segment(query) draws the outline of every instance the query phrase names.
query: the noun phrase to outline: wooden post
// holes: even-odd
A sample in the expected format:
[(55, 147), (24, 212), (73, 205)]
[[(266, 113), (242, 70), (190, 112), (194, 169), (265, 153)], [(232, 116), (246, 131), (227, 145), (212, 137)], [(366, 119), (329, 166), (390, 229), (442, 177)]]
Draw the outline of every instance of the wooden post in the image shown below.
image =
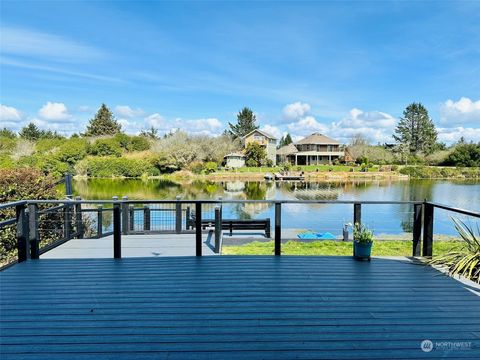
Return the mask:
[(121, 258), (121, 208), (120, 204), (116, 203), (113, 206), (113, 246), (114, 258)]
[(175, 225), (176, 232), (177, 234), (181, 233), (182, 229), (182, 205), (179, 201), (181, 200), (181, 196), (176, 196), (177, 203), (176, 201), (175, 206), (175, 221), (176, 227)]
[(130, 205), (129, 208), (129, 229), (130, 231), (134, 231), (135, 229), (135, 209), (134, 205)]
[(421, 252), (421, 241), (422, 219), (422, 212), (423, 207), (422, 204), (414, 204), (413, 225), (413, 241), (412, 256), (420, 256)]
[(222, 227), (221, 210), (220, 206), (216, 206), (215, 209), (215, 253), (219, 253), (220, 251), (220, 243), (222, 231)]
[(18, 262), (22, 262), (27, 260), (30, 256), (29, 252), (28, 231), (28, 225), (26, 213), (25, 205), (16, 205), (16, 231)]
[(279, 202), (275, 202), (275, 247), (274, 252), (276, 256), (280, 256), (281, 254), (281, 203)]
[(144, 231), (150, 231), (150, 222), (151, 224), (150, 217), (150, 210), (149, 206), (145, 205), (143, 210), (144, 214), (144, 222), (143, 220), (144, 226), (143, 224)]
[(31, 259), (39, 259), (39, 240), (38, 217), (38, 208), (37, 204), (28, 204), (29, 230), (29, 238), (30, 248), (31, 256), (30, 254)]
[(196, 242), (196, 256), (202, 256), (202, 203), (200, 202), (196, 202), (195, 207), (195, 220)]
[[(122, 226), (122, 234), (127, 235), (129, 232), (129, 222), (128, 203), (122, 203), (121, 208), (122, 222), (121, 220)], [(122, 199), (124, 201), (128, 201), (128, 197), (127, 196), (123, 196)]]
[(431, 257), (433, 254), (433, 234), (434, 212), (434, 206), (428, 202), (424, 202), (424, 214), (423, 243), (422, 256), (427, 257)]
[(101, 238), (103, 234), (103, 206), (101, 205), (100, 204), (97, 208), (97, 238)]
[[(75, 206), (75, 211), (76, 233), (76, 237), (81, 240), (84, 236), (84, 229), (82, 215), (82, 209), (81, 211), (82, 204), (80, 203), (76, 203)], [(81, 197), (77, 196), (76, 199), (77, 201), (81, 201)]]

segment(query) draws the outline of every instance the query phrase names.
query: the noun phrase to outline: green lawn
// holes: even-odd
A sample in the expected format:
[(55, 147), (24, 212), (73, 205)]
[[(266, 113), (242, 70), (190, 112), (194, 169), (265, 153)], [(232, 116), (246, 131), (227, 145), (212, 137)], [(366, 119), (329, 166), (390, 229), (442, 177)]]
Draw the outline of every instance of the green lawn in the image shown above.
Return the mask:
[[(352, 243), (333, 241), (319, 241), (309, 242), (289, 241), (286, 243), (282, 244), (282, 254), (289, 255), (328, 255), (347, 256), (352, 255)], [(378, 241), (373, 243), (372, 256), (412, 256), (412, 243), (409, 241)], [(240, 246), (223, 246), (222, 250), (222, 254), (227, 255), (269, 255), (273, 254), (274, 248), (274, 241), (267, 242), (254, 242)], [(445, 254), (452, 250), (457, 250), (461, 248), (463, 243), (459, 241), (438, 241), (434, 242), (433, 251), (434, 256)]]

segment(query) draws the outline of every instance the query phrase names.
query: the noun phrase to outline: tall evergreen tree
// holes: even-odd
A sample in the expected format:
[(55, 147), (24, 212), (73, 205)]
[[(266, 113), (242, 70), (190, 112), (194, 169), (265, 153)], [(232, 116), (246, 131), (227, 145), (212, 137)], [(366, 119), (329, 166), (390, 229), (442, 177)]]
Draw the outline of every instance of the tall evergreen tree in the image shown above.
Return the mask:
[(412, 103), (403, 111), (403, 118), (401, 118), (396, 128), (393, 137), (397, 142), (407, 147), (410, 154), (416, 155), (419, 151), (425, 154), (430, 154), (434, 149), (437, 138), (437, 132), (431, 118), (429, 117), (427, 109), (420, 103)]
[(106, 105), (102, 103), (94, 118), (90, 120), (89, 124), (85, 133), (85, 136), (92, 136), (113, 135), (117, 133), (121, 132), (121, 126), (114, 117), (113, 114)]
[(243, 137), (250, 132), (259, 128), (256, 124), (256, 117), (251, 109), (244, 107), (237, 115), (237, 124), (233, 124), (229, 123), (230, 128), (229, 133), (234, 139)]
[(278, 147), (280, 148), (282, 147), (290, 144), (294, 142), (293, 141), (290, 134), (288, 133), (280, 139)]
[(43, 134), (43, 131), (38, 128), (33, 122), (32, 122), (27, 125), (23, 127), (19, 133), (19, 137), (29, 140), (37, 140), (41, 138)]

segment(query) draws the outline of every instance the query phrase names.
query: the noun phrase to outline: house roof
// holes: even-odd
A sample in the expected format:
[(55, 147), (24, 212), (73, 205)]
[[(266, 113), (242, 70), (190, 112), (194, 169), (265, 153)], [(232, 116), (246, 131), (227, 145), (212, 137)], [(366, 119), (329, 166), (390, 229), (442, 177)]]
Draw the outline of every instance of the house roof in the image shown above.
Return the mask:
[(339, 142), (326, 136), (319, 133), (314, 133), (297, 142), (296, 144), (304, 145), (309, 144), (329, 145), (330, 144), (335, 145), (340, 144)]
[(226, 155), (225, 154), (224, 158), (231, 157), (243, 157), (244, 159), (245, 155), (241, 153), (230, 153)]
[(291, 143), (282, 147), (277, 150), (277, 155), (288, 155), (293, 154), (298, 152), (298, 150), (293, 143)]
[(244, 139), (249, 136), (255, 132), (258, 132), (268, 138), (275, 140), (277, 140), (277, 138), (267, 133), (266, 132), (259, 129), (254, 129), (256, 130), (253, 130), (244, 136), (243, 135), (243, 139)]

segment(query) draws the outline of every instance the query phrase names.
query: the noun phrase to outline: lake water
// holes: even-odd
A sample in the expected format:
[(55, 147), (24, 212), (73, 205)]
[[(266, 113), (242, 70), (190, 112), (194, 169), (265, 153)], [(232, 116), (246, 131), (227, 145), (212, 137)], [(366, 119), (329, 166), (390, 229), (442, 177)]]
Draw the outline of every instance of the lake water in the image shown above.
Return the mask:
[[(480, 211), (480, 181), (441, 181), (437, 180), (367, 181), (342, 183), (338, 182), (282, 182), (232, 181), (214, 182), (196, 181), (185, 183), (166, 180), (130, 180), (93, 179), (74, 182), (74, 191), (84, 199), (110, 199), (114, 196), (127, 196), (131, 199), (174, 199), (178, 195), (185, 199), (217, 199), (220, 195), (223, 199), (282, 200), (380, 200), (384, 201), (417, 200), (427, 199), (432, 201), (476, 211)], [(340, 234), (344, 224), (352, 222), (353, 206), (348, 204), (284, 204), (282, 208), (282, 228), (312, 230), (322, 232), (328, 231), (336, 235)], [(377, 234), (398, 234), (410, 231), (414, 208), (410, 205), (363, 205), (362, 210), (362, 222), (368, 225)], [(271, 218), (273, 225), (274, 211), (272, 204), (233, 204), (223, 206), (223, 218)], [(434, 228), (436, 234), (454, 235), (455, 231), (452, 225), (451, 213), (436, 209)], [(475, 223), (475, 219), (459, 216), (468, 222)]]

